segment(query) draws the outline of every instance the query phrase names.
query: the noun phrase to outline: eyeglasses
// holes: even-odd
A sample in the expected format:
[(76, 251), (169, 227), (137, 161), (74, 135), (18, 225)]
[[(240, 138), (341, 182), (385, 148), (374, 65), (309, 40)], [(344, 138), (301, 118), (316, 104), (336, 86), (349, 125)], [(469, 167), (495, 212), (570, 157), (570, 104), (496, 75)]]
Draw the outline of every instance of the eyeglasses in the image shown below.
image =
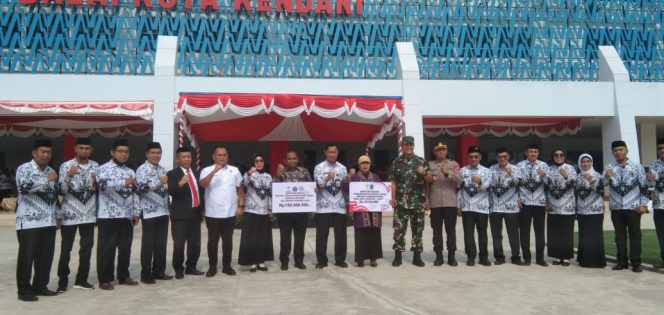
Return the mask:
[(499, 155), (498, 154), (497, 159), (506, 159), (510, 157), (507, 155)]
[(258, 163), (264, 163), (264, 160), (260, 159), (261, 160), (258, 159), (253, 162)]
[(556, 157), (565, 157), (565, 154), (561, 153), (557, 153), (552, 156)]

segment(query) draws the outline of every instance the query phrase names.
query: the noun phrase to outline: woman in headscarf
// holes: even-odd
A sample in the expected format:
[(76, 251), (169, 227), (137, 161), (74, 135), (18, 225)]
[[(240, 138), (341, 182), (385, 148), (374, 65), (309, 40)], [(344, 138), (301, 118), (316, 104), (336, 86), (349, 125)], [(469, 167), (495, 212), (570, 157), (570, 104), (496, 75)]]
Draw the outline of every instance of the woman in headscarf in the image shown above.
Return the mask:
[(253, 167), (245, 173), (243, 182), (246, 192), (245, 197), (244, 224), (241, 235), (238, 263), (244, 266), (250, 265), (250, 272), (255, 272), (256, 270), (267, 271), (268, 269), (264, 262), (274, 260), (271, 225), (270, 219), (271, 213), (271, 187), (272, 177), (266, 169), (264, 157), (257, 153), (253, 158)]
[(593, 167), (593, 159), (591, 155), (587, 154), (582, 154), (578, 160), (578, 164), (580, 171), (577, 177), (576, 193), (577, 205), (577, 214), (579, 229), (578, 251), (577, 260), (582, 267), (589, 267), (602, 268), (606, 266), (603, 237), (603, 221), (605, 209), (603, 197), (604, 193), (600, 174)]
[(569, 261), (573, 256), (573, 241), (574, 223), (576, 211), (576, 205), (574, 191), (574, 187), (577, 179), (576, 175), (576, 171), (572, 165), (565, 163), (566, 159), (566, 152), (561, 149), (555, 149), (552, 153), (552, 164), (547, 171), (545, 179), (548, 211), (547, 224), (547, 238), (548, 256), (558, 259), (552, 263), (556, 265), (569, 266)]
[[(382, 212), (353, 212), (353, 219), (355, 230), (355, 260), (358, 267), (364, 267), (364, 260), (369, 259), (371, 267), (377, 267), (377, 259), (383, 258), (382, 249), (381, 234)], [(358, 158), (359, 171), (352, 175), (349, 182), (383, 182), (377, 175), (370, 171), (371, 164), (371, 160), (368, 155), (363, 155)]]

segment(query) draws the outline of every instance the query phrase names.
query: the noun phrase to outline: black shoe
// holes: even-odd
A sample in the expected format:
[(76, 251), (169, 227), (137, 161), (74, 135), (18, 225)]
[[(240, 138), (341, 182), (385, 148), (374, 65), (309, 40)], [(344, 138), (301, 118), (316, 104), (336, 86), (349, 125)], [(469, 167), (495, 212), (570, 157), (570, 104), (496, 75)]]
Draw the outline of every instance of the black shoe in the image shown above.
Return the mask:
[(621, 270), (628, 269), (628, 266), (625, 264), (618, 264), (613, 267), (612, 266), (612, 270)]
[(259, 264), (257, 267), (258, 270), (266, 272), (268, 271), (268, 267), (267, 266), (263, 264)]
[(185, 271), (185, 274), (188, 275), (202, 275), (206, 274), (204, 272), (197, 269), (191, 269), (193, 270), (189, 270)]
[(33, 292), (35, 296), (54, 296), (58, 294), (57, 292), (49, 290), (48, 288), (43, 288), (45, 289), (38, 290), (34, 290)]
[(315, 269), (322, 269), (328, 266), (328, 264), (326, 263), (317, 263), (315, 267), (317, 268)]
[(22, 301), (28, 302), (32, 302), (40, 300), (39, 299), (36, 295), (32, 294), (18, 294), (18, 299)]
[(469, 259), (468, 261), (467, 259), (466, 265), (469, 266), (474, 266), (475, 264), (475, 263), (474, 259)]
[(560, 265), (562, 264), (562, 260), (555, 260), (551, 263), (554, 265)]
[(172, 280), (173, 278), (173, 276), (164, 274), (164, 275), (153, 276), (153, 279), (160, 280)]
[(364, 267), (364, 263), (362, 260), (361, 262), (357, 262), (356, 265), (357, 267), (362, 268)]
[(643, 270), (642, 266), (640, 264), (638, 265), (633, 265), (632, 270), (633, 272), (638, 273), (642, 272)]
[(257, 267), (256, 265), (252, 265), (249, 270), (250, 272), (255, 273), (257, 271)]
[(176, 272), (175, 275), (175, 279), (182, 279), (184, 278), (184, 274), (181, 270), (180, 272)]
[(442, 253), (436, 253), (436, 259), (434, 261), (434, 266), (440, 266), (444, 264), (444, 259), (442, 255)]
[(336, 265), (335, 266), (342, 268), (348, 268), (348, 264), (345, 262), (338, 262), (334, 264)]
[(448, 263), (447, 263), (448, 265), (453, 267), (458, 266), (458, 262), (454, 259), (448, 259)]
[(393, 268), (394, 267), (397, 267), (401, 265), (402, 263), (402, 255), (400, 251), (395, 251), (395, 257), (392, 263)]
[(67, 291), (68, 285), (66, 284), (59, 284), (57, 290), (55, 291), (59, 294), (65, 293)]
[(421, 253), (419, 252), (414, 252), (413, 257), (413, 259), (412, 264), (418, 267), (424, 267), (425, 265), (425, 264), (421, 259)]
[(529, 266), (531, 265), (531, 261), (523, 261), (522, 264), (524, 266)]
[(536, 264), (541, 266), (543, 267), (547, 267), (548, 265), (548, 263), (547, 262), (543, 260), (540, 260), (536, 262)]
[(208, 270), (205, 274), (206, 277), (212, 277), (216, 275), (217, 273), (217, 267), (215, 266), (210, 266)]
[(505, 262), (505, 259), (497, 259), (494, 264), (496, 265), (500, 265), (505, 264), (506, 260)]
[(307, 269), (306, 265), (302, 262), (296, 262), (294, 265), (294, 267), (301, 270), (305, 270)]
[(86, 281), (77, 281), (74, 286), (74, 288), (78, 289), (82, 289), (91, 290), (95, 289), (95, 287)]
[(137, 282), (130, 278), (125, 278), (127, 279), (120, 280), (118, 281), (119, 285), (136, 286), (140, 283)]
[(491, 264), (489, 260), (488, 259), (486, 260), (480, 260), (479, 263), (480, 265), (485, 266), (491, 266)]
[(511, 261), (511, 265), (512, 264), (520, 266), (523, 265), (523, 261), (520, 260), (522, 259), (512, 259)]
[(568, 260), (562, 260), (561, 263), (562, 266), (567, 267), (565, 266), (570, 266), (570, 261)]
[(140, 282), (151, 285), (152, 284), (156, 284), (156, 281), (152, 278), (147, 278), (141, 277)]
[(287, 263), (283, 264), (281, 264), (281, 268), (279, 268), (283, 271), (287, 271), (289, 268)]
[(236, 275), (236, 273), (234, 269), (229, 266), (227, 266), (222, 268), (222, 273), (226, 274), (230, 276), (232, 276)]

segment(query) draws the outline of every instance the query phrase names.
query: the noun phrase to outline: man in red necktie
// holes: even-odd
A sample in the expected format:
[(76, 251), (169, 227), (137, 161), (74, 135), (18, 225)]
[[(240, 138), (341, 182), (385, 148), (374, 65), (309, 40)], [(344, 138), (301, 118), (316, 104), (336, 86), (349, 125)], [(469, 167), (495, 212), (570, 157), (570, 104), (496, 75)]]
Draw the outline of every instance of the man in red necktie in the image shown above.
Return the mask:
[[(182, 279), (185, 273), (192, 275), (203, 275), (204, 273), (195, 267), (200, 256), (201, 231), (202, 213), (203, 209), (201, 196), (202, 196), (201, 188), (197, 185), (197, 172), (191, 168), (192, 156), (190, 147), (180, 147), (176, 152), (176, 160), (179, 166), (167, 173), (168, 181), (168, 192), (172, 199), (170, 208), (171, 222), (172, 226), (171, 228), (174, 246), (172, 262), (176, 279)], [(187, 248), (186, 263), (184, 259), (184, 253), (185, 243)]]

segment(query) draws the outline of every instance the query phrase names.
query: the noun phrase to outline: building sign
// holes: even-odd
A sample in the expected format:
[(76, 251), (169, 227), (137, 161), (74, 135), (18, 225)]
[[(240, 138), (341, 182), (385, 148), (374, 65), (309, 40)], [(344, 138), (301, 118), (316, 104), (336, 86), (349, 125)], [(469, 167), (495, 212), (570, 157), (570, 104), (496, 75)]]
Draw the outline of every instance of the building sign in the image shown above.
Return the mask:
[[(263, 13), (271, 12), (301, 14), (350, 15), (362, 16), (364, 3), (363, 0), (337, 0), (333, 2), (332, 0), (234, 0), (234, 9), (237, 13), (241, 11)], [(20, 0), (21, 4), (26, 6), (40, 4), (49, 4), (75, 6), (87, 6), (118, 7), (121, 0)], [(183, 5), (185, 9), (193, 9), (193, 0), (130, 0), (136, 8), (142, 7), (149, 8), (159, 8), (170, 10), (176, 8), (178, 4)], [(210, 10), (215, 11), (219, 10), (219, 0), (201, 0), (199, 5), (201, 10)]]

